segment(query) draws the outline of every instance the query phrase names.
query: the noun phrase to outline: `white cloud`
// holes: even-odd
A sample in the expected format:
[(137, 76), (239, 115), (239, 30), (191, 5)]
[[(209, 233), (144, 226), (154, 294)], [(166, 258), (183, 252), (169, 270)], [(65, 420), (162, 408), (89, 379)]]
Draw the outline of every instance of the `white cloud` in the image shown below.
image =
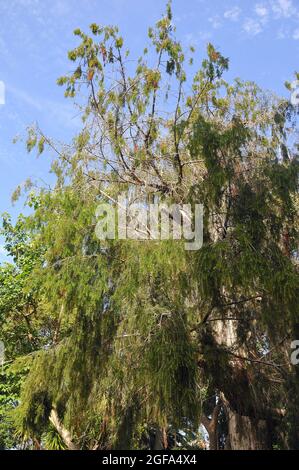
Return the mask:
[(58, 102), (47, 98), (34, 96), (26, 91), (16, 87), (9, 85), (7, 88), (7, 94), (12, 94), (15, 100), (20, 101), (39, 112), (46, 114), (52, 118), (57, 123), (66, 127), (71, 128), (79, 128), (81, 123), (78, 111), (71, 102)]
[(219, 16), (220, 15), (215, 15), (217, 16), (210, 17), (208, 20), (211, 24), (214, 29), (218, 29), (222, 24), (221, 20)]
[(224, 18), (234, 21), (237, 21), (239, 18), (241, 13), (241, 9), (240, 8), (236, 6), (231, 9), (226, 11), (224, 14)]
[(207, 41), (211, 39), (212, 35), (210, 32), (206, 31), (207, 32), (203, 31), (199, 33), (199, 36), (202, 41)]
[(185, 41), (190, 45), (196, 46), (200, 44), (202, 41), (205, 42), (210, 40), (212, 36), (212, 35), (211, 31), (200, 31), (195, 34), (193, 33), (189, 33), (184, 36)]
[(277, 33), (277, 39), (282, 40), (282, 39), (286, 39), (288, 37), (288, 33), (287, 32), (284, 28), (280, 28)]
[(288, 18), (296, 14), (296, 9), (294, 5), (292, 0), (274, 0), (276, 1), (272, 3), (272, 8), (277, 18), (282, 18), (280, 17)]
[(255, 7), (255, 12), (258, 16), (263, 18), (267, 16), (268, 14), (268, 10), (266, 6), (262, 4), (256, 4)]
[(292, 37), (293, 37), (294, 40), (299, 40), (299, 28), (297, 28), (293, 33)]
[(27, 105), (37, 110), (38, 111), (42, 111), (43, 107), (41, 101), (31, 96), (31, 95), (24, 91), (18, 88), (17, 88), (10, 85), (9, 84), (7, 92), (13, 94), (16, 99), (21, 101)]
[(253, 36), (254, 36), (262, 32), (263, 29), (262, 26), (259, 21), (257, 21), (251, 18), (248, 18), (243, 24), (243, 30), (247, 33)]

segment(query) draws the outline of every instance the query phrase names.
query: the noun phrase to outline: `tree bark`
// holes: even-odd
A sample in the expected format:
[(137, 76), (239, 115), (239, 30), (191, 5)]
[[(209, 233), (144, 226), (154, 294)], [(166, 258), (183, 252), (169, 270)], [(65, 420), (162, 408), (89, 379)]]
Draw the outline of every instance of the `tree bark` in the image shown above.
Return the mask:
[(219, 449), (218, 442), (218, 418), (221, 407), (221, 401), (219, 400), (213, 411), (212, 415), (210, 419), (203, 414), (201, 417), (201, 422), (205, 428), (208, 434), (209, 438), (209, 450), (217, 450)]
[[(269, 421), (264, 419), (263, 404), (256, 402), (256, 398), (252, 392), (251, 388), (251, 384), (247, 374), (247, 369), (241, 361), (235, 361), (231, 366), (231, 374), (226, 375), (224, 381), (218, 383), (221, 399), (225, 407), (227, 418), (228, 431), (226, 448), (233, 450), (264, 450), (271, 449), (271, 427)], [(218, 345), (224, 347), (228, 350), (234, 350), (242, 356), (246, 357), (246, 351), (238, 343), (238, 337), (236, 324), (230, 321), (226, 322), (219, 321), (214, 324), (214, 337)]]
[(167, 449), (168, 445), (167, 433), (165, 428), (160, 429), (162, 428), (157, 427), (156, 430), (154, 443), (153, 450), (163, 450)]
[(78, 448), (73, 442), (70, 432), (64, 427), (59, 418), (57, 411), (53, 408), (51, 411), (49, 419), (50, 421), (56, 429), (62, 438), (64, 442), (69, 450), (79, 450)]
[(230, 410), (228, 412), (228, 442), (227, 449), (236, 450), (271, 450), (271, 444), (268, 429), (268, 424), (266, 420), (254, 419), (248, 416), (242, 416)]

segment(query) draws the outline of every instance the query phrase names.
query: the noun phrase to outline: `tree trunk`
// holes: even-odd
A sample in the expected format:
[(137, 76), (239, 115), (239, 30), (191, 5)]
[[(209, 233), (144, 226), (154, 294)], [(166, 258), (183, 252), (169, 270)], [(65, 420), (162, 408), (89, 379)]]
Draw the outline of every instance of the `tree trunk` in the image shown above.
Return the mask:
[(73, 443), (71, 435), (69, 431), (64, 427), (59, 418), (57, 411), (53, 408), (50, 415), (49, 419), (50, 421), (56, 429), (62, 438), (64, 442), (69, 450), (79, 450), (75, 444)]
[[(271, 429), (269, 421), (260, 417), (266, 415), (263, 412), (263, 403), (257, 403), (256, 398), (252, 392), (251, 388), (251, 384), (247, 374), (247, 370), (242, 361), (235, 360), (231, 365), (231, 371), (225, 377), (224, 382), (218, 384), (221, 398), (226, 410), (228, 430), (226, 448), (233, 450), (264, 450), (271, 449)], [(218, 345), (234, 351), (241, 356), (246, 357), (246, 352), (238, 343), (238, 337), (236, 324), (232, 321), (224, 322), (220, 321), (215, 323), (214, 328), (214, 337)]]
[(217, 450), (219, 449), (218, 442), (218, 420), (219, 414), (221, 407), (221, 402), (219, 399), (218, 402), (215, 407), (212, 414), (211, 418), (206, 417), (203, 413), (201, 417), (201, 422), (205, 428), (208, 434), (209, 438), (209, 450)]
[(165, 428), (160, 429), (162, 428), (157, 427), (156, 430), (154, 442), (153, 450), (163, 450), (167, 449), (168, 445), (167, 433)]
[(228, 440), (226, 449), (237, 450), (271, 450), (271, 445), (269, 433), (268, 424), (265, 420), (253, 419), (248, 416), (242, 416), (229, 410), (228, 411)]

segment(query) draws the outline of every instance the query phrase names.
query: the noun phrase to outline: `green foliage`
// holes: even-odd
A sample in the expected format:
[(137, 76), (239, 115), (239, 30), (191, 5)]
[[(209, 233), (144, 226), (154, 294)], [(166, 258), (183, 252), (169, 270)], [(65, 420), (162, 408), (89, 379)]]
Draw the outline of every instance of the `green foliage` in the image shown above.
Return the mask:
[(54, 427), (53, 426), (49, 428), (49, 430), (43, 435), (42, 439), (42, 443), (43, 447), (47, 450), (66, 450), (67, 448), (62, 438)]
[(29, 361), (19, 360), (15, 364), (7, 363), (1, 366), (0, 375), (0, 450), (18, 448), (20, 445), (20, 441), (13, 417), (13, 411), (19, 403), (21, 386), (28, 372), (29, 368)]

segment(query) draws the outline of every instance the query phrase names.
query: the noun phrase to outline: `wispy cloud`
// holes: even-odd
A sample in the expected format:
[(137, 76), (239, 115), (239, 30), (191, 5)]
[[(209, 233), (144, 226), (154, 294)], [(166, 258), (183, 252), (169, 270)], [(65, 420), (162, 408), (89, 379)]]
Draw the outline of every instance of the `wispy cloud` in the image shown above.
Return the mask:
[(294, 31), (292, 36), (294, 40), (299, 40), (299, 28), (296, 28), (298, 29), (294, 29), (296, 30)]
[(193, 33), (189, 33), (185, 35), (184, 40), (185, 38), (186, 43), (191, 44), (194, 46), (197, 46), (201, 41), (205, 42), (210, 40), (212, 36), (212, 35), (211, 31), (200, 31), (195, 34)]
[(41, 101), (32, 96), (28, 93), (27, 92), (12, 86), (10, 84), (7, 88), (8, 93), (10, 93), (19, 101), (21, 101), (27, 105), (39, 111), (41, 111), (43, 108)]
[(211, 23), (211, 26), (215, 29), (219, 29), (222, 24), (221, 17), (218, 15), (211, 17), (207, 20)]
[(254, 36), (262, 32), (263, 30), (262, 26), (259, 21), (256, 20), (252, 18), (247, 18), (243, 24), (243, 31), (249, 34), (250, 35)]
[(296, 27), (298, 25), (299, 15), (299, 6), (295, 5), (294, 0), (264, 0), (254, 4), (252, 16), (245, 19), (242, 26), (244, 32), (252, 36), (254, 36), (263, 32), (267, 26), (272, 27), (274, 22), (279, 23), (279, 28), (276, 33), (276, 39), (283, 39), (290, 38), (297, 39), (297, 35), (298, 27), (292, 35), (289, 26), (292, 21)]
[(272, 9), (275, 14), (276, 18), (288, 18), (296, 14), (297, 10), (295, 6), (294, 5), (292, 0), (275, 0), (272, 4)]
[(239, 18), (242, 10), (238, 7), (236, 6), (224, 12), (224, 18), (228, 19), (232, 21), (238, 21)]
[(288, 31), (284, 28), (280, 27), (277, 33), (277, 39), (281, 40), (286, 39), (289, 35)]
[(263, 4), (258, 3), (260, 4), (256, 4), (254, 10), (257, 16), (258, 16), (262, 18), (268, 17), (267, 16), (269, 12), (268, 8)]
[(50, 118), (55, 120), (55, 122), (61, 125), (65, 126), (69, 128), (76, 128), (80, 127), (80, 121), (78, 113), (71, 102), (61, 101), (58, 102), (53, 100), (42, 97), (42, 98), (32, 95), (26, 91), (10, 85), (7, 88), (7, 93), (12, 95), (14, 99), (42, 113), (46, 113)]

